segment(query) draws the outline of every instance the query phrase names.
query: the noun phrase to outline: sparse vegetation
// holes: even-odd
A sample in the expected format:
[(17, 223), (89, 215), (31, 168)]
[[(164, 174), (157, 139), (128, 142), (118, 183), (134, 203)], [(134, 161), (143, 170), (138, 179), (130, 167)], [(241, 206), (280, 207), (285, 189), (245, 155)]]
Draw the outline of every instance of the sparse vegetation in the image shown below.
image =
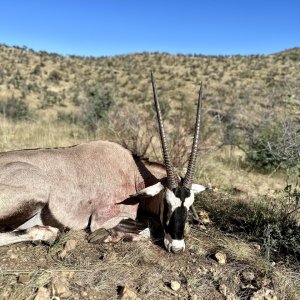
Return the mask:
[(30, 115), (29, 108), (27, 104), (24, 100), (15, 98), (16, 97), (11, 97), (8, 99), (0, 102), (0, 112), (6, 117), (18, 121), (16, 120), (21, 120), (28, 119)]
[[(188, 236), (187, 251), (179, 258), (167, 253), (154, 243), (129, 244), (123, 241), (114, 246), (87, 244), (86, 233), (66, 233), (52, 246), (24, 244), (0, 248), (1, 265), (0, 276), (0, 299), (24, 299), (35, 293), (39, 287), (51, 288), (54, 278), (67, 278), (73, 297), (115, 298), (117, 294), (117, 285), (128, 285), (143, 299), (164, 299), (177, 298), (192, 299), (196, 295), (205, 295), (204, 299), (236, 299), (249, 299), (253, 293), (267, 288), (275, 292), (278, 299), (299, 299), (300, 218), (299, 214), (300, 110), (300, 49), (296, 48), (271, 55), (233, 56), (173, 55), (163, 53), (147, 53), (110, 57), (64, 57), (42, 51), (37, 53), (29, 49), (2, 45), (0, 49), (0, 151), (25, 148), (67, 146), (97, 138), (118, 141), (139, 155), (144, 155), (154, 160), (161, 160), (160, 146), (155, 128), (156, 120), (153, 113), (152, 94), (149, 77), (150, 69), (155, 73), (174, 165), (183, 171), (189, 152), (194, 123), (195, 104), (200, 80), (204, 85), (204, 93), (200, 156), (195, 180), (211, 188), (195, 200), (197, 209), (205, 209), (213, 222), (203, 227), (192, 226)], [(75, 238), (78, 246), (62, 260), (59, 254), (67, 240)], [(228, 257), (226, 265), (219, 265), (213, 257), (217, 251), (224, 252)], [(20, 284), (17, 279), (22, 272), (30, 275), (28, 285)], [(172, 280), (178, 281), (182, 288), (176, 293), (169, 287)], [(244, 271), (253, 271), (254, 279), (248, 282), (242, 275)]]

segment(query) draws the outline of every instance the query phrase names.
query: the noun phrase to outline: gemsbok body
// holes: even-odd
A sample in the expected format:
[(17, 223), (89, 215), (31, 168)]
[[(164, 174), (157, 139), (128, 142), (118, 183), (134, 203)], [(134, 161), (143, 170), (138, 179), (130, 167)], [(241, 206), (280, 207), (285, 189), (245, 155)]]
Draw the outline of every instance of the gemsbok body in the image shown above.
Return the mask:
[(67, 229), (76, 230), (89, 229), (94, 235), (97, 230), (114, 228), (121, 231), (129, 220), (136, 220), (138, 210), (142, 209), (159, 217), (164, 233), (164, 244), (168, 251), (178, 252), (185, 250), (184, 230), (189, 208), (193, 205), (195, 193), (201, 192), (206, 188), (197, 184), (192, 184), (196, 161), (200, 127), (201, 96), (202, 92), (200, 88), (193, 144), (186, 175), (182, 180), (178, 179), (171, 163), (154, 79), (151, 72), (151, 77), (164, 160), (164, 165), (151, 162), (135, 155), (121, 145), (107, 141), (97, 141), (64, 148), (21, 150), (0, 153), (0, 246), (18, 242), (39, 240), (48, 241), (56, 238), (60, 230)]

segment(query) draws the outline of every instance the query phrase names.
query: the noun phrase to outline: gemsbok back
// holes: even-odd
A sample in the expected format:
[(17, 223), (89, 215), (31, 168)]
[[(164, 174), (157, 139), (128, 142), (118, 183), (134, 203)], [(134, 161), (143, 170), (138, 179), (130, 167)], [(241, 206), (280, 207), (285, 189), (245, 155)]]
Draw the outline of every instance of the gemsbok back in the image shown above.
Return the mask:
[(138, 211), (142, 210), (158, 216), (164, 233), (164, 244), (167, 250), (175, 253), (185, 250), (184, 229), (190, 207), (195, 212), (193, 207), (194, 195), (205, 190), (203, 186), (192, 183), (195, 170), (199, 138), (202, 86), (200, 87), (193, 143), (185, 177), (181, 179), (176, 175), (171, 162), (153, 75), (151, 72), (151, 78), (164, 161), (164, 165), (152, 162), (137, 156), (119, 144), (107, 141), (96, 141), (64, 148), (21, 150), (0, 153), (0, 246), (6, 245), (18, 242), (39, 240), (46, 241), (55, 240), (60, 230), (68, 229), (73, 230), (87, 229), (91, 231), (91, 240), (97, 240), (97, 233), (104, 229), (114, 229), (114, 236), (105, 237), (106, 242), (120, 239), (123, 235), (130, 234), (132, 238), (137, 240), (143, 231), (134, 234)]

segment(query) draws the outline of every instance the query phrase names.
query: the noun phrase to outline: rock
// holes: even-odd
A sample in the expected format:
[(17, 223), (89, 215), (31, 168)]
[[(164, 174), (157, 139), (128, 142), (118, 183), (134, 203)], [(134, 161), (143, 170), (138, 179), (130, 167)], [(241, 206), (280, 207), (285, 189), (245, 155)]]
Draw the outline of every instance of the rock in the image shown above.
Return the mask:
[(216, 259), (219, 264), (225, 264), (226, 262), (226, 258), (227, 260), (226, 254), (223, 252), (220, 251), (216, 253), (215, 256)]
[(242, 279), (247, 282), (250, 282), (254, 280), (255, 278), (255, 274), (253, 272), (249, 271), (243, 271), (241, 275), (242, 275)]
[(59, 277), (61, 278), (56, 278), (52, 280), (51, 284), (52, 294), (53, 296), (57, 296), (63, 298), (67, 298), (71, 296), (71, 293), (69, 288), (69, 284), (67, 280), (63, 277)]
[(123, 300), (135, 300), (137, 297), (136, 293), (132, 290), (125, 286), (123, 286), (122, 288), (121, 286), (120, 295), (120, 299)]
[(226, 297), (227, 293), (227, 286), (224, 284), (220, 284), (219, 289), (219, 290), (222, 295)]
[(18, 283), (25, 284), (27, 284), (30, 280), (31, 278), (29, 274), (21, 274), (18, 278)]
[(67, 253), (75, 249), (76, 247), (77, 241), (72, 239), (71, 239), (67, 241), (65, 245), (63, 250), (59, 253), (59, 257), (62, 259), (64, 259), (66, 257)]
[(211, 221), (209, 217), (207, 212), (204, 210), (202, 209), (198, 211), (198, 213), (200, 220), (203, 225), (207, 225), (211, 223)]
[(278, 299), (273, 290), (267, 289), (268, 288), (263, 288), (254, 293), (253, 294), (250, 299), (251, 300), (276, 300)]
[(226, 300), (239, 300), (240, 298), (235, 295), (236, 294), (230, 293), (226, 296)]
[(47, 288), (43, 287), (40, 287), (37, 292), (35, 296), (34, 300), (50, 300), (50, 293)]
[(88, 295), (88, 293), (86, 291), (82, 290), (80, 292), (80, 297), (83, 298), (87, 297)]
[(178, 291), (179, 290), (181, 286), (179, 282), (177, 281), (172, 280), (170, 283), (171, 289), (174, 291)]

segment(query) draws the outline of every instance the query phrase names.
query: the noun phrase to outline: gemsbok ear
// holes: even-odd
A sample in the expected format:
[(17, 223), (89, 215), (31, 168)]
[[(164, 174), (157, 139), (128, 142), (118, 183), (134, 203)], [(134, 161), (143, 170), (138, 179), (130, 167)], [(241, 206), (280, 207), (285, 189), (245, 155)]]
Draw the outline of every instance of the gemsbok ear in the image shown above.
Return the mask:
[(206, 187), (203, 186), (198, 184), (192, 184), (192, 187), (191, 188), (195, 194), (197, 194), (204, 191), (205, 189), (206, 191)]
[(131, 196), (145, 196), (152, 197), (158, 194), (164, 189), (164, 185), (160, 182), (157, 183), (153, 185), (143, 189), (138, 192), (137, 194)]

